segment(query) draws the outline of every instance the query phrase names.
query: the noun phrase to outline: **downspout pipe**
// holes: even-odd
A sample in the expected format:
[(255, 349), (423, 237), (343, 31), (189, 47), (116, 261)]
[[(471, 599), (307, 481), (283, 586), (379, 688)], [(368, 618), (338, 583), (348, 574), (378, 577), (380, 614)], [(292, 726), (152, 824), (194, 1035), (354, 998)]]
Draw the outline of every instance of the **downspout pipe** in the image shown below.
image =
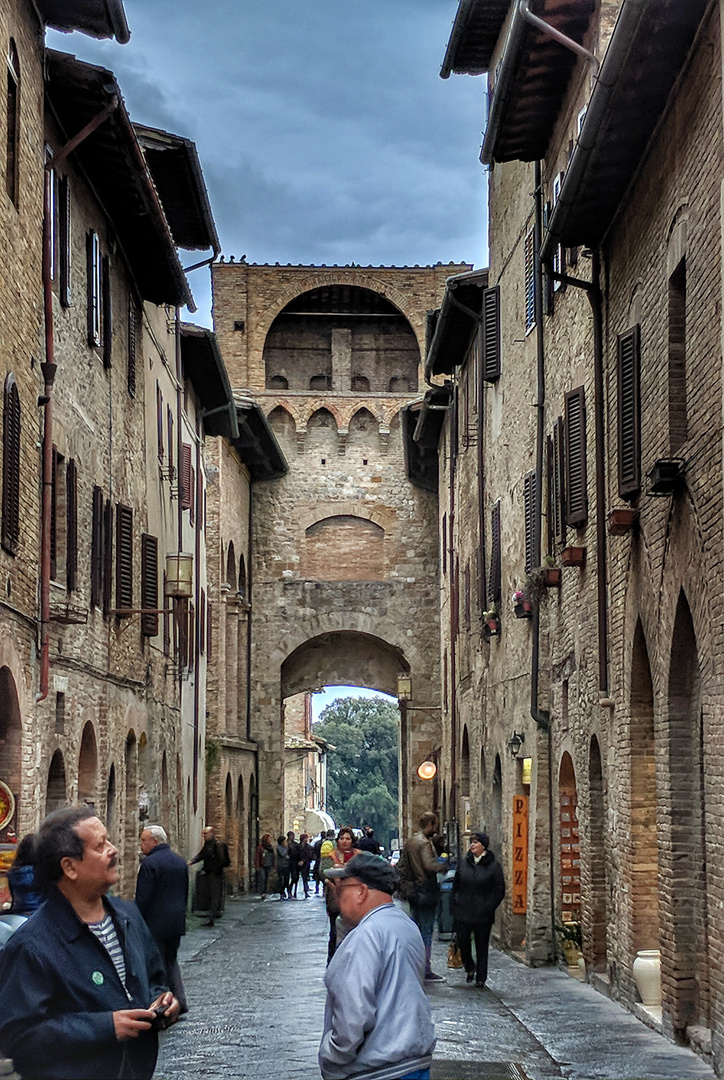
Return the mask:
[(54, 340), (53, 285), (51, 274), (53, 233), (52, 229), (51, 172), (68, 157), (71, 152), (103, 123), (118, 108), (119, 100), (115, 95), (106, 107), (94, 118), (56, 154), (46, 161), (44, 170), (42, 247), (42, 275), (44, 311), (45, 360), (41, 365), (44, 382), (44, 390), (37, 403), (44, 409), (42, 456), (40, 600), (40, 661), (39, 688), (35, 700), (37, 705), (47, 698), (49, 686), (49, 652), (51, 549), (53, 413), (53, 391), (57, 365), (55, 361)]

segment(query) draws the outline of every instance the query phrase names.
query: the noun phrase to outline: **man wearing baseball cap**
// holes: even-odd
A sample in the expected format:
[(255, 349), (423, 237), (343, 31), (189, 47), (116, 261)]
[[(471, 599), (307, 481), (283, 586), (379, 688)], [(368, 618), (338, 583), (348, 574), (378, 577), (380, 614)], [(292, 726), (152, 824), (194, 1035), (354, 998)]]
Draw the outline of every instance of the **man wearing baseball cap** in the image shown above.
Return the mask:
[(396, 873), (383, 858), (363, 851), (342, 867), (327, 870), (324, 877), (332, 883), (342, 917), (353, 929), (340, 944), (327, 968), (324, 982), (327, 988), (324, 1030), (319, 1051), (319, 1066), (325, 1080), (427, 1080), (435, 1038), (431, 1010), (424, 991), (425, 952), (420, 933), (410, 918), (391, 903)]

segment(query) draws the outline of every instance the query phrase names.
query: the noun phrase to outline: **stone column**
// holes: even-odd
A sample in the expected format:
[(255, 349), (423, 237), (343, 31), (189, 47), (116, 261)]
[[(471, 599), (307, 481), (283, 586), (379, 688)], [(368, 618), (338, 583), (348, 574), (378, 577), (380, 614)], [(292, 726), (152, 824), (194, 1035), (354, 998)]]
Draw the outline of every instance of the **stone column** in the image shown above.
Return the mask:
[(332, 368), (332, 389), (338, 393), (344, 393), (350, 390), (352, 374), (352, 340), (351, 329), (332, 329), (331, 338)]

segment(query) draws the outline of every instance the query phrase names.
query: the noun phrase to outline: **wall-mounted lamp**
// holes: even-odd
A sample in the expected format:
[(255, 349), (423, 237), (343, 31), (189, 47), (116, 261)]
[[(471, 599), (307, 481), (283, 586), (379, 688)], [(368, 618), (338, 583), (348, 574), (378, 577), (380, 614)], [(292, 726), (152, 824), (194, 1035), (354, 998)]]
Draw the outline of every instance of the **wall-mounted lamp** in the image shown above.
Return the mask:
[(436, 764), (433, 761), (427, 760), (421, 763), (417, 769), (417, 773), (420, 778), (424, 780), (429, 780), (433, 779), (437, 772)]
[(412, 698), (411, 683), (411, 676), (407, 673), (400, 673), (397, 677), (397, 697), (399, 701), (406, 701)]
[(513, 758), (517, 758), (525, 739), (524, 733), (518, 733), (514, 730), (513, 735), (507, 744), (511, 755)]

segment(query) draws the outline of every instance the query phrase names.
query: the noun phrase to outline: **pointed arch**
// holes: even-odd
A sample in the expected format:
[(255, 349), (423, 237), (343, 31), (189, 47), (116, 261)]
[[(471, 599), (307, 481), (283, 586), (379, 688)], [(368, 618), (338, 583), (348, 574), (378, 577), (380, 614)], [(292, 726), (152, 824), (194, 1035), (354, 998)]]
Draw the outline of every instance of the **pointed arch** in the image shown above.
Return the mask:
[(657, 828), (656, 742), (654, 720), (654, 702), (652, 678), (647, 645), (642, 624), (639, 619), (635, 628), (631, 661), (630, 726), (631, 856), (630, 878), (631, 884), (632, 958), (638, 950), (659, 948), (660, 935), (659, 916), (659, 857)]
[(226, 582), (234, 593), (237, 589), (237, 582), (236, 561), (234, 545), (232, 540), (228, 546), (226, 564)]
[(95, 808), (97, 797), (97, 770), (98, 760), (96, 736), (93, 723), (89, 720), (83, 728), (78, 767), (78, 801)]
[(584, 912), (584, 929), (586, 941), (589, 945), (587, 958), (597, 971), (606, 971), (606, 862), (605, 837), (606, 821), (604, 778), (600, 746), (596, 734), (591, 737), (589, 749), (589, 816), (588, 887), (585, 891), (586, 901)]
[(49, 768), (46, 787), (45, 810), (46, 815), (67, 805), (67, 793), (65, 763), (61, 750), (57, 749), (54, 753)]
[(581, 919), (580, 844), (578, 818), (578, 796), (576, 776), (573, 761), (569, 752), (565, 751), (561, 758), (558, 781), (560, 858), (559, 899), (562, 923), (580, 923)]

